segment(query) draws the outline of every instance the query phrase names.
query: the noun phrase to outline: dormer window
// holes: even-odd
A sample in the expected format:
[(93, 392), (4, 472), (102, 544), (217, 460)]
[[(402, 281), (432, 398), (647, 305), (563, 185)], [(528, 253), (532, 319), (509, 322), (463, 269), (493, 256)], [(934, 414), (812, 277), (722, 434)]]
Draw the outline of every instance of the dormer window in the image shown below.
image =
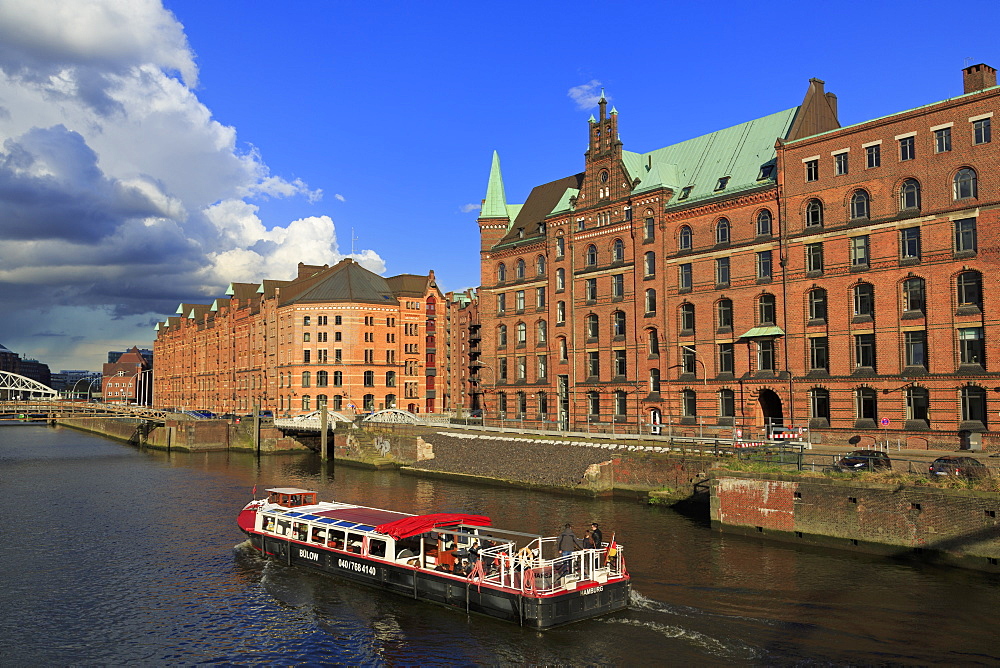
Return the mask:
[(729, 181), (730, 177), (726, 176), (727, 177), (721, 177), (718, 181), (715, 190), (718, 191), (725, 189)]
[(775, 168), (775, 164), (766, 164), (761, 167), (758, 180), (763, 180), (772, 178)]
[(693, 186), (687, 186), (682, 189), (678, 198), (679, 201), (687, 199), (693, 189)]
[(523, 239), (524, 237), (524, 228), (518, 228), (517, 235), (519, 239)]

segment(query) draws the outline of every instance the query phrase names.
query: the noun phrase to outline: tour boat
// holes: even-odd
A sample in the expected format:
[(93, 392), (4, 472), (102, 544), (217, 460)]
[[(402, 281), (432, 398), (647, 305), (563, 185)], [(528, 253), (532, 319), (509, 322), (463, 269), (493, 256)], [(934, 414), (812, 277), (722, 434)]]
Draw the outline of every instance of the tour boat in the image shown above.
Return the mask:
[(625, 566), (623, 546), (613, 539), (607, 547), (577, 549), (564, 557), (557, 550), (557, 538), (493, 528), (487, 516), (456, 513), (416, 515), (337, 502), (317, 502), (317, 492), (295, 488), (267, 489), (268, 497), (248, 503), (238, 516), (238, 525), (259, 553), (289, 565), (305, 567), (415, 598), (540, 629), (545, 629), (627, 608), (630, 597), (630, 579)]

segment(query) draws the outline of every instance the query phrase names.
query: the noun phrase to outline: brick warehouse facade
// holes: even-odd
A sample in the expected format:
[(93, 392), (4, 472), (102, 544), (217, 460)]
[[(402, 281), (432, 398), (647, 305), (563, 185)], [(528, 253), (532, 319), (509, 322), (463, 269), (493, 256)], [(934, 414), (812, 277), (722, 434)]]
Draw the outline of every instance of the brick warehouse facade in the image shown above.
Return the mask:
[(207, 305), (180, 304), (177, 315), (158, 324), (154, 349), (157, 362), (154, 386), (154, 402), (157, 407), (244, 414), (256, 407), (282, 415), (305, 414), (322, 406), (347, 415), (392, 407), (418, 412), (439, 411), (437, 377), (437, 318), (444, 299), (431, 271), (428, 276), (406, 275), (382, 278), (347, 258), (332, 267), (299, 264), (295, 280), (231, 284), (226, 296)]
[(618, 133), (618, 113), (601, 97), (599, 118), (591, 118), (584, 172), (534, 188), (523, 205), (508, 205), (496, 153), (480, 218), (482, 361), (473, 371), (489, 414), (537, 427), (610, 431), (670, 430), (679, 434), (762, 434), (769, 426), (810, 427), (816, 439), (867, 443), (891, 437), (912, 447), (974, 445), (1000, 421), (988, 417), (999, 408), (995, 359), (1000, 332), (993, 314), (997, 256), (998, 154), (990, 123), (1000, 94), (992, 67), (966, 67), (964, 95), (905, 112), (840, 128), (835, 97), (813, 79), (801, 106), (641, 155), (623, 150)]

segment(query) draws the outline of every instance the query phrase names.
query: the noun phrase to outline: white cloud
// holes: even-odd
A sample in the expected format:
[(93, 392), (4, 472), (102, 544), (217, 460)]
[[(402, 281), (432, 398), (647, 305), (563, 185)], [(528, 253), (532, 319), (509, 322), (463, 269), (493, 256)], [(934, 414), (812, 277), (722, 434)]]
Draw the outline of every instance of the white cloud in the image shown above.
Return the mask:
[(336, 199), (341, 202), (345, 202), (346, 198), (342, 195), (338, 193), (334, 195), (335, 199)]
[(590, 109), (597, 105), (601, 95), (601, 81), (594, 79), (587, 83), (573, 87), (568, 90), (567, 94), (576, 104), (579, 109), (586, 110)]
[(481, 210), (481, 204), (470, 203), (460, 206), (460, 212), (465, 213), (477, 212)]
[[(334, 221), (324, 214), (276, 224), (260, 220), (255, 200), (292, 196), (319, 202), (323, 193), (300, 180), (273, 175), (256, 148), (240, 149), (235, 128), (220, 123), (194, 93), (199, 73), (181, 23), (156, 0), (0, 0), (0, 173), (0, 305), (10, 316), (0, 321), (0, 342), (17, 351), (43, 357), (34, 334), (41, 331), (83, 338), (92, 330), (102, 342), (110, 339), (109, 329), (96, 323), (113, 318), (138, 324), (169, 315), (179, 301), (218, 296), (230, 281), (291, 277), (299, 261), (317, 265), (341, 260)], [(384, 261), (372, 250), (350, 254), (372, 271), (384, 271)], [(101, 362), (81, 360), (67, 366), (91, 367)]]

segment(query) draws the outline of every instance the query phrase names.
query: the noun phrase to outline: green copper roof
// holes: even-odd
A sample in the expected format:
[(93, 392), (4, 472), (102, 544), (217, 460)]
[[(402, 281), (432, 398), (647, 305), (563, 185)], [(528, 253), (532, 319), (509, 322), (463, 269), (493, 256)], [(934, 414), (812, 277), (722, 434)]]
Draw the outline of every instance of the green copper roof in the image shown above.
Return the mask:
[(780, 327), (774, 326), (758, 326), (753, 328), (752, 328), (739, 337), (741, 339), (776, 336), (783, 336), (784, 332)]
[(567, 188), (560, 199), (551, 212), (553, 214), (571, 210), (570, 199), (579, 195), (579, 189), (573, 188)]
[(506, 218), (510, 217), (507, 206), (498, 153), (494, 150), (485, 200), (480, 214), (480, 218)]
[[(775, 141), (786, 136), (798, 110), (796, 107), (643, 154), (623, 151), (623, 162), (631, 177), (640, 180), (633, 194), (661, 187), (670, 187), (675, 193), (666, 208), (698, 200), (773, 183), (775, 178), (760, 179), (761, 166), (775, 158)], [(679, 199), (681, 188), (692, 187), (686, 199)], [(729, 177), (724, 189), (716, 189), (722, 177)]]

